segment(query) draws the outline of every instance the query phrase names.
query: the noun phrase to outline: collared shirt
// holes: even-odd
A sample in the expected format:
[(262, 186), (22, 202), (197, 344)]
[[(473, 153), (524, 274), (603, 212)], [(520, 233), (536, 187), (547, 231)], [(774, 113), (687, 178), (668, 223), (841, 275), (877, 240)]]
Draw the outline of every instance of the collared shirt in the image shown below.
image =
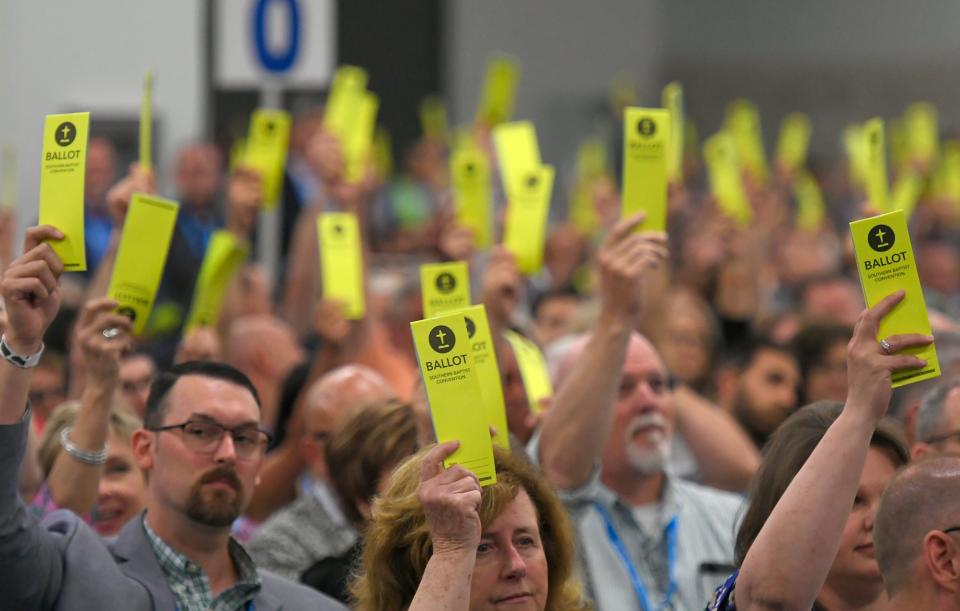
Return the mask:
[(200, 565), (173, 549), (150, 528), (144, 517), (143, 524), (149, 542), (177, 601), (178, 611), (237, 611), (245, 608), (248, 603), (253, 600), (261, 588), (261, 583), (255, 564), (240, 544), (231, 538), (228, 547), (229, 554), (239, 573), (239, 581), (215, 597), (212, 593), (209, 580)]
[[(597, 508), (597, 503), (604, 508), (636, 569), (653, 607), (659, 610), (669, 583), (666, 528), (671, 519), (677, 519), (675, 572), (677, 589), (666, 609), (675, 610), (703, 609), (718, 587), (731, 572), (736, 519), (742, 500), (739, 496), (684, 481), (668, 473), (665, 479), (658, 530), (651, 536), (637, 520), (633, 507), (601, 482), (598, 466), (584, 485), (575, 490), (559, 491), (560, 498), (568, 510), (577, 534), (578, 556), (581, 575), (588, 593), (594, 600), (597, 611), (654, 611), (642, 609), (632, 586), (629, 573), (611, 541), (603, 515)], [(539, 452), (539, 432), (531, 442), (528, 451), (536, 462)]]

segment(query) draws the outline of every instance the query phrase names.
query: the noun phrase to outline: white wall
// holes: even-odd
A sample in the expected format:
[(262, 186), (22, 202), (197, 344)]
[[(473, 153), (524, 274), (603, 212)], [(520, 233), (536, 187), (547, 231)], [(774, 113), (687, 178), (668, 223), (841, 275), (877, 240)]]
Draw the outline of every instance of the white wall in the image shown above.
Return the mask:
[(16, 148), (18, 164), (19, 219), (21, 226), (37, 217), (42, 124), (46, 113), (90, 110), (93, 114), (115, 113), (138, 117), (143, 73), (149, 68), (155, 73), (154, 116), (163, 122), (162, 149), (156, 152), (160, 165), (170, 159), (176, 146), (200, 133), (202, 108), (201, 66), (202, 0), (3, 0), (0, 4), (0, 144), (11, 142)]
[(655, 0), (451, 0), (446, 3), (447, 19), (445, 30), (447, 96), (451, 103), (453, 121), (464, 122), (472, 119), (480, 93), (487, 57), (498, 52), (508, 53), (518, 58), (522, 71), (514, 117), (535, 121), (544, 161), (562, 166), (572, 156), (579, 141), (591, 132), (591, 117), (605, 102), (610, 80), (617, 72), (628, 72), (635, 78), (641, 92), (641, 103), (658, 105), (661, 85), (659, 71), (662, 45), (666, 43), (661, 32), (661, 4)]

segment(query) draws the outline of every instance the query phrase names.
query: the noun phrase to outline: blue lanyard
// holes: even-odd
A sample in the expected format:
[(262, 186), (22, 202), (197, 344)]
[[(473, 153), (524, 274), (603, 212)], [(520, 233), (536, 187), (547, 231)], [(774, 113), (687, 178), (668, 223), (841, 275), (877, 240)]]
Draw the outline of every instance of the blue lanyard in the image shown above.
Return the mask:
[(675, 514), (669, 521), (665, 529), (665, 536), (667, 548), (668, 572), (668, 586), (662, 602), (655, 608), (651, 604), (647, 592), (639, 573), (614, 525), (608, 510), (596, 501), (594, 505), (604, 522), (608, 538), (628, 573), (637, 599), (643, 611), (658, 611), (668, 608), (677, 589), (676, 574), (677, 518)]

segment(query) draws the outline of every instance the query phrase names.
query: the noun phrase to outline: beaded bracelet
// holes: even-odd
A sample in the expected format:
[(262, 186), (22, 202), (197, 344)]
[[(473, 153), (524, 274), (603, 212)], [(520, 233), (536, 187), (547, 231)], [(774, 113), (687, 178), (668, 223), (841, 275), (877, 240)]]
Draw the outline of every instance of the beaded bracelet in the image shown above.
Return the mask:
[(74, 445), (69, 438), (69, 434), (73, 429), (70, 427), (65, 427), (60, 434), (60, 444), (67, 453), (69, 455), (80, 462), (91, 465), (101, 465), (106, 462), (108, 453), (108, 447), (105, 442), (103, 449), (98, 452), (91, 452), (82, 450)]

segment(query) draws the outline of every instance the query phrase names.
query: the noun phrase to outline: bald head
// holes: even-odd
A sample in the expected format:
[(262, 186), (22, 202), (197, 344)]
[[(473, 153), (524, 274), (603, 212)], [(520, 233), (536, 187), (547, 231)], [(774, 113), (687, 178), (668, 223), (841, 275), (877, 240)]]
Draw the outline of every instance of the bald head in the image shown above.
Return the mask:
[(225, 361), (252, 377), (266, 376), (273, 377), (281, 377), (304, 357), (292, 328), (289, 324), (272, 315), (255, 315), (239, 318), (233, 322), (227, 335), (224, 350)]
[(960, 458), (942, 456), (916, 462), (903, 469), (888, 486), (882, 498), (874, 526), (874, 539), (877, 561), (890, 598), (900, 594), (914, 585), (919, 586), (928, 579), (917, 580), (918, 575), (930, 575), (936, 572), (928, 559), (927, 546), (938, 544), (934, 539), (945, 541), (952, 536), (938, 531), (960, 526)]
[(333, 370), (320, 378), (308, 389), (305, 399), (306, 421), (309, 433), (330, 432), (336, 428), (344, 416), (364, 406), (396, 398), (394, 391), (383, 377), (371, 369), (357, 365), (347, 365)]
[[(581, 334), (564, 340), (555, 350), (551, 350), (549, 366), (552, 374), (554, 385), (558, 386), (564, 382), (580, 359), (591, 336), (587, 334)], [(652, 343), (639, 333), (633, 332), (630, 337), (627, 349), (627, 355), (642, 355), (653, 359), (662, 366), (662, 361)]]

